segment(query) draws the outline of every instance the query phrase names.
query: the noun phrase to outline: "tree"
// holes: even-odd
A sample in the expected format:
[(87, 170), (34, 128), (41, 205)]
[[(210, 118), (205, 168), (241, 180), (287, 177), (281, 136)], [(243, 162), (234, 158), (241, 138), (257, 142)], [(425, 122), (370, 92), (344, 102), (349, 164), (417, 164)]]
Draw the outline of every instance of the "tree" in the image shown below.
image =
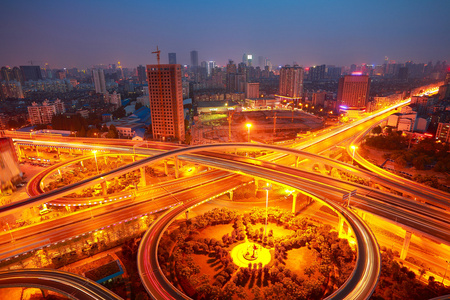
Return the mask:
[(105, 136), (108, 138), (118, 138), (118, 133), (117, 129), (114, 124), (111, 124), (109, 128), (109, 131), (107, 135)]
[(122, 118), (126, 116), (126, 112), (124, 108), (125, 107), (120, 106), (119, 108), (115, 110), (112, 114), (114, 118)]
[(143, 108), (143, 104), (140, 102), (136, 102), (135, 106), (135, 110), (137, 110), (141, 108), (142, 106)]
[(381, 126), (377, 125), (379, 126), (374, 127), (372, 131), (373, 134), (377, 134), (377, 135), (381, 134), (382, 130)]

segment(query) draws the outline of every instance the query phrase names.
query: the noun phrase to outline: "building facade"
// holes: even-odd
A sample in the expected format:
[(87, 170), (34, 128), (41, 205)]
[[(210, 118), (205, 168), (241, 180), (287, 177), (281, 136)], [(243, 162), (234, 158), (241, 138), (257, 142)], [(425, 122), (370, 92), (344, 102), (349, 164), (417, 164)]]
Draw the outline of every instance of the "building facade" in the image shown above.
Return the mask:
[(246, 83), (246, 98), (259, 98), (259, 83)]
[(450, 123), (438, 123), (438, 127), (436, 133), (436, 139), (438, 139), (442, 141), (443, 142), (450, 142)]
[(364, 109), (367, 105), (369, 94), (370, 84), (370, 80), (369, 76), (365, 75), (347, 75), (340, 78), (339, 82), (337, 98), (337, 105), (342, 109)]
[(194, 50), (190, 52), (190, 57), (191, 67), (197, 67), (199, 66), (198, 61), (198, 51), (196, 51)]
[(93, 69), (92, 72), (92, 76), (95, 88), (95, 92), (105, 94), (107, 90), (106, 89), (106, 84), (104, 72), (102, 69)]
[(20, 68), (24, 77), (25, 81), (32, 80), (36, 81), (44, 79), (43, 78), (41, 72), (41, 68), (38, 66), (20, 66)]
[(288, 98), (293, 100), (297, 100), (301, 98), (303, 94), (303, 82), (304, 72), (303, 68), (299, 67), (297, 64), (292, 67), (287, 65), (281, 69), (280, 72), (279, 97), (282, 98)]
[(162, 64), (160, 65), (147, 65), (147, 75), (151, 114), (153, 135), (155, 139), (161, 139), (165, 140), (169, 138), (181, 141), (185, 141), (185, 131), (184, 120), (183, 101), (181, 71), (181, 66), (178, 64)]
[(35, 102), (32, 103), (32, 106), (27, 107), (28, 111), (29, 118), (32, 125), (45, 124), (51, 124), (53, 116), (57, 114), (56, 107), (54, 104), (49, 104), (47, 100), (46, 100), (41, 104), (43, 105), (39, 105)]
[(177, 64), (176, 53), (168, 53), (168, 56), (169, 64)]

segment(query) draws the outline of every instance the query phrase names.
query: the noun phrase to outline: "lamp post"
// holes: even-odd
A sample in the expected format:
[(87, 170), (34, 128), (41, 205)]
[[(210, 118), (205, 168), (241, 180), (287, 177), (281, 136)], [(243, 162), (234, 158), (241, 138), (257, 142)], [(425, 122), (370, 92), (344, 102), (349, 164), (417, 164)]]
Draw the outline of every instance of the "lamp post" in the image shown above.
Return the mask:
[(97, 150), (95, 150), (93, 151), (94, 155), (96, 164), (97, 172), (98, 175), (99, 173), (98, 162), (97, 161), (96, 154)]
[(446, 261), (447, 264), (446, 269), (444, 275), (442, 279), (442, 282), (441, 282), (443, 285), (445, 278), (448, 268), (449, 264), (450, 264), (450, 260)]
[(252, 124), (251, 123), (247, 123), (246, 126), (248, 129), (248, 143), (250, 143), (250, 129), (252, 126)]
[(268, 183), (266, 183), (266, 187), (262, 188), (262, 189), (266, 190), (266, 210), (265, 227), (265, 236), (267, 236), (267, 230), (268, 214), (268, 194), (269, 190), (273, 189), (272, 188), (272, 185)]

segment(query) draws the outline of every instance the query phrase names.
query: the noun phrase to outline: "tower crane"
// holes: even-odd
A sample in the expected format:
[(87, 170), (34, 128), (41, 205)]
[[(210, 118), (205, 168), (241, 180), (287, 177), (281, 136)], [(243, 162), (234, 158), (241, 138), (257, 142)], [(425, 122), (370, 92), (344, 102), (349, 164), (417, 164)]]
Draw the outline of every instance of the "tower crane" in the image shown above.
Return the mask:
[(163, 131), (163, 137), (162, 135), (163, 141), (165, 141), (166, 135), (166, 121), (167, 123), (165, 111), (165, 106), (163, 102), (162, 82), (161, 70), (160, 63), (160, 51), (157, 45), (157, 50), (152, 52), (152, 54), (156, 54), (157, 58), (158, 71), (159, 91), (159, 99), (160, 97), (159, 105), (162, 106), (158, 109), (161, 109), (163, 113), (162, 114), (163, 119), (165, 123), (164, 122)]

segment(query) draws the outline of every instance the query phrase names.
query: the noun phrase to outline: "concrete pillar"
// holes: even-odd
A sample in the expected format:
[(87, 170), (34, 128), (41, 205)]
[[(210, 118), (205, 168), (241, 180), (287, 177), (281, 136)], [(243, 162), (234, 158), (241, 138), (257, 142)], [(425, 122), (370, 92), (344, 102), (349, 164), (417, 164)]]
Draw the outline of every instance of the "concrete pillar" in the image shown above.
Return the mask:
[(166, 176), (168, 176), (168, 169), (167, 160), (164, 160), (164, 171)]
[(404, 260), (406, 258), (409, 247), (412, 234), (411, 232), (407, 231), (406, 231), (403, 245), (400, 257), (400, 259)]
[(58, 158), (60, 154), (60, 148), (58, 146), (57, 150)]
[(107, 190), (106, 181), (102, 181), (101, 184), (103, 196), (106, 196), (107, 194)]
[(175, 167), (175, 178), (179, 178), (179, 161), (177, 156), (174, 157)]
[(256, 178), (254, 178), (254, 182), (256, 187), (257, 190), (259, 185), (259, 180)]
[(189, 218), (189, 210), (186, 210), (185, 212), (186, 216), (186, 220), (190, 219)]
[(297, 195), (299, 195), (295, 193), (291, 195), (293, 196), (292, 208), (292, 213), (294, 213), (295, 215), (296, 211), (296, 205)]
[(232, 191), (229, 192), (230, 196), (230, 200), (233, 201), (233, 196), (234, 192)]
[(140, 183), (142, 186), (146, 186), (146, 182), (145, 167), (141, 167), (143, 168), (140, 168)]
[(300, 162), (300, 157), (298, 156), (296, 156), (295, 164), (295, 168), (298, 168), (299, 160)]
[(45, 299), (46, 297), (45, 290), (41, 288), (40, 289), (41, 293), (43, 298)]

